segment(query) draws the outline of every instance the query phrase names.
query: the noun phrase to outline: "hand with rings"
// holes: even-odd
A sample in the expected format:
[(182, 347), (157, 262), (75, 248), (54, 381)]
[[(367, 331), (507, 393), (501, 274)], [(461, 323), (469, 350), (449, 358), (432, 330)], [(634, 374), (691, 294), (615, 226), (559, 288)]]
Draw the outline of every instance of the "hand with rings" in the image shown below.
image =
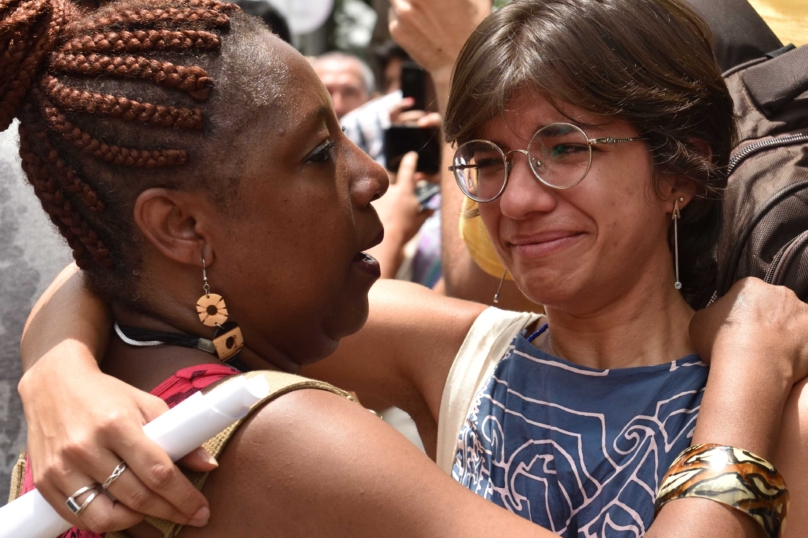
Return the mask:
[(126, 469), (126, 463), (122, 460), (115, 468), (111, 474), (107, 479), (101, 486), (103, 490), (107, 490), (111, 484), (121, 476)]
[[(33, 403), (25, 410), (29, 426), (28, 453), (37, 489), (62, 517), (77, 527), (99, 533), (130, 528), (149, 516), (184, 524), (200, 526), (205, 524), (210, 514), (206, 499), (170, 460), (166, 453), (144, 435), (142, 425), (154, 419), (168, 408), (163, 401), (96, 370), (94, 400), (105, 402), (103, 406), (88, 406), (85, 413), (68, 416), (69, 424), (56, 410), (72, 407), (73, 403), (50, 383), (48, 376), (25, 376), (19, 388), (25, 402)], [(178, 463), (195, 471), (208, 472), (217, 466), (215, 460), (200, 447)], [(59, 344), (46, 353), (42, 360), (62, 361), (74, 351), (66, 344)], [(44, 393), (51, 396), (49, 400), (35, 397)], [(86, 376), (76, 383), (91, 382)]]
[[(82, 487), (70, 496), (65, 503), (68, 508), (75, 516), (79, 516), (100, 493), (98, 484), (93, 484), (93, 485)], [(83, 502), (79, 502), (80, 498), (86, 493), (90, 493), (84, 500)]]

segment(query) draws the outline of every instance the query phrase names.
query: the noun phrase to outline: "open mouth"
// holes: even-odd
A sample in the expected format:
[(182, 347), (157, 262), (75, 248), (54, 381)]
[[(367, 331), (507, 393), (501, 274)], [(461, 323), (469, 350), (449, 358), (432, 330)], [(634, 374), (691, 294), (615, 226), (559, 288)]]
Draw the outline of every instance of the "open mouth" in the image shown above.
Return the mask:
[(378, 279), (381, 275), (381, 271), (379, 263), (375, 258), (364, 252), (360, 252), (354, 256), (352, 262), (354, 266)]

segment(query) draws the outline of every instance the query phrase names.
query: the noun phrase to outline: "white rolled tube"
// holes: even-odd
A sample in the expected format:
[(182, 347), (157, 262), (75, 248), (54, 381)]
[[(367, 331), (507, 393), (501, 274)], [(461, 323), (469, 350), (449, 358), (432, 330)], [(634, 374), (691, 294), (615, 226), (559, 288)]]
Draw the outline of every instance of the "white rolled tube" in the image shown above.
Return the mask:
[[(239, 376), (206, 394), (196, 393), (145, 426), (144, 433), (166, 451), (173, 461), (178, 460), (247, 414), (252, 406), (268, 395), (269, 389), (263, 378), (258, 377), (248, 380)], [(55, 538), (69, 529), (72, 525), (62, 518), (36, 489), (23, 495), (0, 509), (0, 538)]]

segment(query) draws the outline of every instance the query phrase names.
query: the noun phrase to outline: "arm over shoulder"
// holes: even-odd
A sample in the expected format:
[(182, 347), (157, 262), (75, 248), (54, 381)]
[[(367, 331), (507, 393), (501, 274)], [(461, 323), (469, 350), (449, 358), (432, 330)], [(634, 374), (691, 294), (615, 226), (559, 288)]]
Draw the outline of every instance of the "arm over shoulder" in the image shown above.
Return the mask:
[(273, 535), (289, 537), (329, 536), (354, 538), (388, 536), (425, 537), (465, 536), (510, 536), (548, 538), (554, 535), (482, 499), (454, 482), (393, 429), (356, 404), (330, 393), (302, 389), (284, 396), (269, 404), (249, 420), (234, 437), (220, 459), (220, 468), (211, 475), (203, 491), (210, 500), (212, 515), (208, 527), (183, 529), (187, 537), (226, 536), (253, 536), (270, 529)]
[(369, 318), (366, 324), (357, 334), (343, 339), (337, 351), (329, 358), (303, 370), (304, 375), (327, 381), (341, 388), (379, 397), (409, 412), (418, 421), (417, 415), (426, 413), (431, 420), (437, 421), (444, 384), (455, 357), (474, 321), (486, 307), (480, 304), (444, 297), (420, 285), (398, 281), (382, 280), (371, 289)]

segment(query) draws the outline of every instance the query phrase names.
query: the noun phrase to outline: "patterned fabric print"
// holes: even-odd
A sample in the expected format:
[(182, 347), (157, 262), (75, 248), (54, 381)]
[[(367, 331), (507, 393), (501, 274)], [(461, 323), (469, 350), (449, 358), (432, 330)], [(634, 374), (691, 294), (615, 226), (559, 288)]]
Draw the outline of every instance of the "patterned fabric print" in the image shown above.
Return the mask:
[(708, 444), (692, 446), (682, 453), (668, 471), (658, 494), (656, 505), (657, 513), (668, 501), (688, 497), (702, 497), (726, 504), (747, 513), (761, 525), (769, 537), (778, 538), (785, 527), (789, 503), (789, 493), (783, 477), (769, 462), (746, 450), (733, 447)]
[[(152, 390), (150, 394), (162, 398), (172, 408), (194, 394), (220, 380), (233, 375), (239, 375), (239, 371), (225, 365), (213, 364), (206, 364), (186, 368), (178, 371)], [(71, 528), (58, 538), (102, 538), (103, 535), (99, 535), (91, 531)], [(34, 488), (33, 471), (26, 454), (25, 474), (20, 494), (26, 493)]]
[(644, 535), (653, 519), (655, 494), (664, 474), (679, 453), (689, 445), (707, 377), (707, 366), (693, 355), (665, 365), (603, 371), (579, 366), (539, 351), (522, 336), (517, 336), (485, 387), (480, 392), (459, 435), (453, 478), (479, 495), (562, 536), (585, 538), (635, 538)]

